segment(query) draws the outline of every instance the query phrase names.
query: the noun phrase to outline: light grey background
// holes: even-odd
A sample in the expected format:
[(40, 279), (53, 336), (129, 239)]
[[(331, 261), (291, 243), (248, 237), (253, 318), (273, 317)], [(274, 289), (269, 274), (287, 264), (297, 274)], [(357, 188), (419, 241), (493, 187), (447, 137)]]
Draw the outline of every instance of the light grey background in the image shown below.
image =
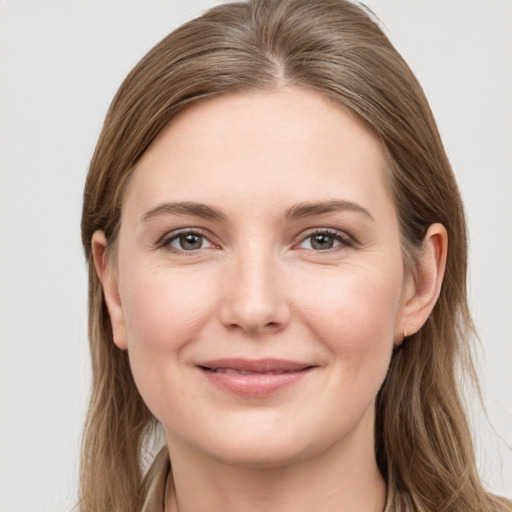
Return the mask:
[[(80, 433), (84, 417), (90, 379), (86, 330), (86, 279), (79, 234), (82, 187), (88, 165), (108, 104), (124, 76), (149, 48), (180, 23), (217, 2), (202, 0), (0, 0), (0, 427), (0, 511), (5, 512), (53, 512), (70, 510), (75, 501)], [(369, 3), (379, 16), (391, 38), (420, 79), (432, 104), (466, 203), (471, 233), (471, 306), (483, 341), (479, 357), (484, 393), (494, 433), (477, 407), (472, 411), (481, 473), (491, 489), (512, 498), (512, 439), (512, 36), (512, 0), (373, 0)]]

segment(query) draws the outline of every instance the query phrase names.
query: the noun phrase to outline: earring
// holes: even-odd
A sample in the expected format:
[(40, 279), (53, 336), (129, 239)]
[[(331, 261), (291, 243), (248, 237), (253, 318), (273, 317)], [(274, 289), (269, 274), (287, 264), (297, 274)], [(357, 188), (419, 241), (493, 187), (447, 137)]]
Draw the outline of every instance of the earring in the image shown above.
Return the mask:
[(408, 337), (410, 335), (407, 333), (408, 332), (404, 330), (403, 333), (403, 337), (404, 339)]

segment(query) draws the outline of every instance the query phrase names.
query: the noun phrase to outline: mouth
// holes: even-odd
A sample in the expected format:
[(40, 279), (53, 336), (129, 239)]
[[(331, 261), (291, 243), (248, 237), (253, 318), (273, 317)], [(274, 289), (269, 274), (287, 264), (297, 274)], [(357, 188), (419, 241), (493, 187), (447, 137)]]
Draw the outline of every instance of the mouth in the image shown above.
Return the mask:
[(251, 360), (234, 358), (201, 362), (197, 366), (208, 380), (223, 391), (250, 398), (261, 397), (274, 394), (300, 382), (316, 366), (306, 363), (277, 359), (265, 359)]
[(239, 369), (229, 368), (218, 368), (214, 369), (206, 367), (202, 367), (207, 371), (210, 371), (216, 373), (232, 374), (243, 375), (279, 375), (292, 372), (288, 370), (276, 371), (258, 371), (260, 372), (252, 371), (248, 371)]

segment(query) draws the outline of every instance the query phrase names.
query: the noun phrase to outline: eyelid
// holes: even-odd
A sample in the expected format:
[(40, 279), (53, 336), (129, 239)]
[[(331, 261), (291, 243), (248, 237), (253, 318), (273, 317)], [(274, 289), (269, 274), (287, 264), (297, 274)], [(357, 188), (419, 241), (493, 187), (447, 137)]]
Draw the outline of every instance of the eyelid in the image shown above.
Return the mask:
[[(203, 236), (214, 248), (219, 248), (219, 244), (214, 242), (212, 233), (202, 228), (190, 226), (189, 227), (181, 228), (167, 232), (163, 236), (159, 238), (155, 244), (157, 248), (166, 247), (170, 247), (170, 242), (182, 235), (187, 234), (191, 234)], [(202, 249), (198, 249), (195, 251), (174, 251), (177, 252), (188, 252), (192, 254)]]
[(325, 234), (334, 238), (335, 240), (340, 242), (340, 245), (329, 249), (321, 250), (323, 251), (312, 249), (303, 249), (319, 253), (327, 253), (335, 251), (340, 248), (349, 247), (356, 245), (356, 240), (350, 235), (343, 231), (337, 229), (329, 228), (312, 228), (303, 232), (302, 232), (297, 243), (295, 244), (295, 248), (312, 236), (317, 235)]
[[(324, 234), (332, 237), (336, 240), (340, 242), (339, 246), (321, 251), (313, 249), (303, 249), (319, 253), (321, 252), (326, 253), (335, 251), (340, 247), (350, 247), (356, 245), (356, 240), (350, 235), (344, 231), (332, 228), (323, 228), (312, 228), (305, 231), (300, 234), (297, 241), (294, 245), (295, 248), (309, 238), (315, 235)], [(220, 244), (215, 242), (215, 237), (211, 232), (202, 228), (193, 226), (189, 226), (167, 232), (157, 240), (155, 246), (158, 248), (165, 247), (169, 247), (169, 243), (183, 234), (193, 234), (202, 236), (215, 248), (220, 248)], [(186, 252), (193, 253), (202, 249), (194, 251), (175, 251), (178, 252)]]

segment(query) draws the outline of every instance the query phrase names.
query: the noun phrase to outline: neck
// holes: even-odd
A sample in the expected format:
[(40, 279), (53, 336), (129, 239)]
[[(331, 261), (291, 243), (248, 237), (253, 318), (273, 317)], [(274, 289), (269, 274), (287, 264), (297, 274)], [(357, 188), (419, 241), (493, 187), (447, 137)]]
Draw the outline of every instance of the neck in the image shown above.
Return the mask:
[(253, 467), (226, 463), (203, 455), (199, 460), (193, 449), (175, 442), (169, 445), (171, 454), (173, 477), (168, 486), (165, 512), (196, 512), (203, 509), (212, 512), (255, 512), (265, 510), (276, 512), (356, 512), (383, 512), (386, 496), (386, 486), (376, 464), (373, 446), (373, 431), (370, 438), (364, 436), (341, 443), (311, 457), (305, 457), (287, 464), (270, 467)]

